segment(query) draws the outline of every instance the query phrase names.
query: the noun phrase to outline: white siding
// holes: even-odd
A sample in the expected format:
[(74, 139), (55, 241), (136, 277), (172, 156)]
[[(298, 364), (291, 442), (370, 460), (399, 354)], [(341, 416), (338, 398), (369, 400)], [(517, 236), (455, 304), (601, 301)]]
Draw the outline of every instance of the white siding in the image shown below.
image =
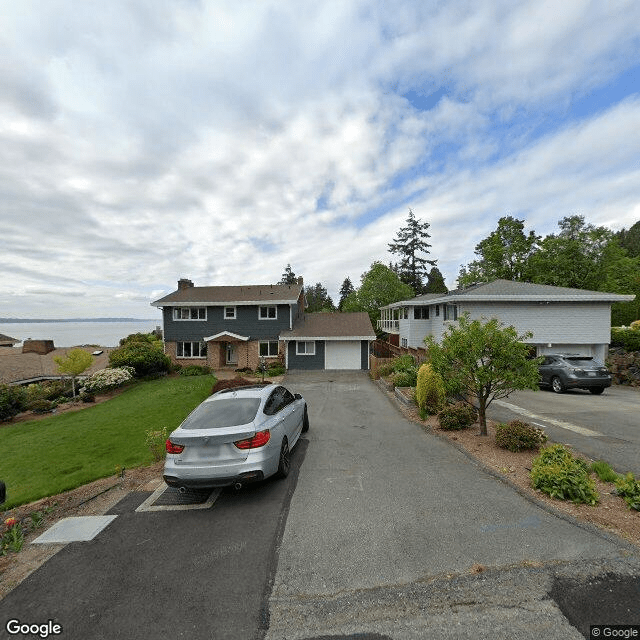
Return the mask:
[(534, 335), (528, 342), (540, 344), (544, 343), (587, 344), (610, 343), (610, 308), (609, 304), (581, 303), (460, 303), (460, 313), (469, 312), (471, 319), (497, 317), (502, 324), (514, 326), (519, 333), (531, 331)]

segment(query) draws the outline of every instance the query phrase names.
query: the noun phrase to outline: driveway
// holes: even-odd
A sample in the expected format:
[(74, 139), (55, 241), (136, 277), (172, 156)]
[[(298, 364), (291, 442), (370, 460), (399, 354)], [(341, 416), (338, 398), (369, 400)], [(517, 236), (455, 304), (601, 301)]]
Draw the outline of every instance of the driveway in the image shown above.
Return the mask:
[(616, 471), (623, 473), (630, 471), (640, 477), (640, 389), (623, 386), (610, 387), (600, 396), (595, 396), (584, 390), (572, 390), (562, 394), (555, 394), (549, 391), (517, 391), (504, 401), (494, 401), (490, 407), (488, 414), (491, 419), (501, 421), (520, 419), (543, 427), (553, 441), (568, 444), (595, 460), (600, 459), (609, 462)]
[(613, 572), (625, 566), (626, 547), (592, 530), (581, 528), (534, 505), (499, 480), (487, 474), (456, 449), (407, 420), (367, 376), (359, 372), (304, 372), (287, 374), (286, 384), (307, 399), (311, 424), (307, 454), (290, 507), (270, 602), (269, 640), (314, 638), (361, 633), (378, 633), (380, 638), (517, 637), (581, 638), (548, 594), (559, 579), (558, 568), (577, 578), (605, 566)]

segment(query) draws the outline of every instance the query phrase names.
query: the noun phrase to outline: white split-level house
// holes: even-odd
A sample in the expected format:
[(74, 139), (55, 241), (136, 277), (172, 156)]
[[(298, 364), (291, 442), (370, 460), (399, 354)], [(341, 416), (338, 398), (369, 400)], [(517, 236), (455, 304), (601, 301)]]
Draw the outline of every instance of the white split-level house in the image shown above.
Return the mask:
[(526, 341), (536, 348), (536, 356), (547, 353), (568, 352), (593, 356), (602, 360), (606, 359), (610, 337), (611, 303), (633, 301), (635, 296), (502, 280), (496, 280), (441, 294), (427, 294), (381, 307), (381, 318), (378, 323), (379, 329), (389, 335), (389, 342), (402, 347), (424, 347), (424, 338), (431, 335), (439, 342), (447, 328), (466, 312), (471, 319), (489, 320), (496, 317), (504, 326), (513, 325), (520, 335), (530, 331), (534, 335)]

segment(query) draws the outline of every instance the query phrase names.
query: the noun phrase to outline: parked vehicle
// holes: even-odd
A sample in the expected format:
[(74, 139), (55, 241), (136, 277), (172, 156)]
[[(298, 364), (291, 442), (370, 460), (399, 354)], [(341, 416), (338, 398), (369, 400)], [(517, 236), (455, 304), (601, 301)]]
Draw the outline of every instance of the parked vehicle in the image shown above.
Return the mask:
[(270, 384), (225, 389), (211, 396), (199, 405), (170, 436), (166, 442), (166, 458), (163, 477), (169, 486), (187, 489), (233, 486), (238, 488), (247, 483), (262, 480), (274, 475), (287, 477), (290, 466), (290, 452), (298, 441), (301, 434), (309, 429), (307, 406), (301, 395), (292, 393), (281, 385)]
[(587, 389), (593, 394), (601, 394), (605, 388), (610, 387), (612, 383), (612, 376), (603, 363), (594, 357), (582, 355), (561, 353), (562, 354), (545, 354), (543, 363), (539, 366), (540, 378), (540, 386), (549, 387), (556, 393), (562, 393), (569, 389), (576, 388)]

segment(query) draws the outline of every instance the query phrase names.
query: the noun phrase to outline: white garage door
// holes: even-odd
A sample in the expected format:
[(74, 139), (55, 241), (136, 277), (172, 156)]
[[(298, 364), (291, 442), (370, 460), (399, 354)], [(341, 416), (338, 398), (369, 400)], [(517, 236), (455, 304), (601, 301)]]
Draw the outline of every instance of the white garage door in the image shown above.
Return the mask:
[(361, 345), (360, 341), (327, 341), (325, 344), (325, 369), (361, 369)]

